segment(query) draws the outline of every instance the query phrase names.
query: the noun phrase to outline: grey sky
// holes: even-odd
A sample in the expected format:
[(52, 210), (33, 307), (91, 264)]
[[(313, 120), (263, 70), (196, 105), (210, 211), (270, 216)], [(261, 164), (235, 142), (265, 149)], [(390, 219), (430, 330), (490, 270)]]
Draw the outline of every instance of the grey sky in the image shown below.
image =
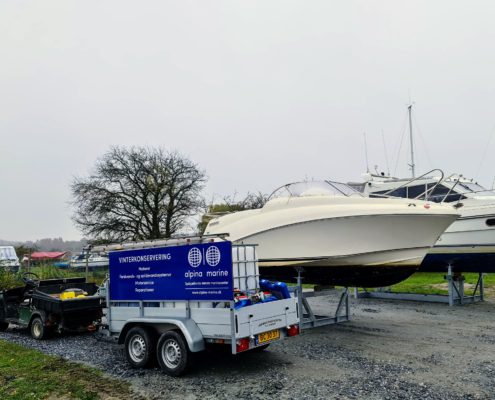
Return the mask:
[[(409, 92), (416, 104), (418, 171), (436, 167), (474, 177), (486, 148), (487, 154), (478, 176), (479, 182), (491, 187), (494, 176), (495, 135), (489, 143), (495, 124), (494, 106), (495, 92), (495, 3), (491, 1), (187, 1), (69, 1), (35, 1), (3, 0), (0, 4), (0, 189), (0, 239), (22, 240), (59, 236), (72, 240), (81, 237), (70, 221), (69, 184), (73, 176), (88, 174), (96, 158), (114, 144), (160, 146), (181, 151), (200, 165), (209, 175), (206, 197), (260, 190), (267, 193), (283, 183), (306, 178), (331, 178), (337, 180), (358, 180), (365, 167), (362, 132), (367, 131), (370, 163), (386, 170), (381, 131), (385, 136), (393, 173), (398, 143), (403, 131)], [(408, 148), (404, 142), (397, 175), (408, 175), (406, 154)]]

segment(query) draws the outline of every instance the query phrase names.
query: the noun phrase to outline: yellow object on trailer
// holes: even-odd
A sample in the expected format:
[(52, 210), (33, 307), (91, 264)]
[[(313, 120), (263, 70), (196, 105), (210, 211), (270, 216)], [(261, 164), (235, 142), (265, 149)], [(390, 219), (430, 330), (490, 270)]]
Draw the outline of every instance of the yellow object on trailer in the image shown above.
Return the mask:
[(77, 298), (85, 297), (89, 294), (88, 293), (80, 289), (74, 288), (76, 289), (67, 289), (63, 292), (61, 293), (59, 298), (62, 300), (72, 299)]

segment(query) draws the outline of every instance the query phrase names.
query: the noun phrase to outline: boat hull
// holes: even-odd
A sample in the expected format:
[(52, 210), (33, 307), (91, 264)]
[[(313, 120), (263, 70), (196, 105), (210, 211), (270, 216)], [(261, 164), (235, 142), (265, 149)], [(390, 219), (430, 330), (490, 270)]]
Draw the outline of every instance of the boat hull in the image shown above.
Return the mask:
[(453, 217), (446, 215), (388, 215), (364, 215), (348, 217), (332, 218), (280, 227), (246, 237), (238, 242), (259, 244), (258, 253), (261, 276), (269, 278), (292, 279), (297, 275), (296, 267), (302, 267), (304, 271), (303, 275), (306, 282), (333, 285), (375, 287), (392, 285), (405, 279), (417, 270), (428, 251), (448, 225), (452, 222)]
[[(462, 197), (459, 201), (445, 198), (447, 205), (452, 205), (455, 210), (462, 215), (443, 233), (432, 249), (426, 256), (419, 270), (425, 272), (447, 272), (449, 265), (455, 272), (474, 272), (483, 273), (495, 272), (495, 192), (484, 190), (480, 192), (471, 191), (469, 187), (464, 186), (463, 183), (472, 184), (472, 180), (464, 180), (459, 176), (453, 176), (440, 183), (447, 190)], [(395, 195), (402, 197), (407, 195), (404, 185), (416, 189), (421, 185), (433, 185), (439, 183), (437, 178), (426, 177), (409, 181), (404, 179), (386, 178), (378, 176), (371, 176), (369, 180), (359, 188), (367, 195), (372, 195), (389, 191)]]
[(109, 266), (109, 261), (107, 260), (104, 260), (100, 261), (93, 261), (86, 263), (85, 261), (77, 262), (70, 262), (69, 265), (70, 268), (86, 268), (87, 265), (89, 267), (87, 268), (107, 267)]
[[(429, 251), (420, 267), (420, 271), (425, 272), (446, 272), (449, 266), (456, 272), (467, 272), (486, 273), (495, 272), (495, 226), (486, 223), (495, 218), (493, 205), (489, 208), (485, 206), (484, 208), (474, 208), (466, 210), (461, 217), (452, 224), (439, 239), (433, 248)], [(482, 215), (477, 214), (483, 209), (486, 213)]]
[(256, 244), (261, 276), (282, 280), (295, 277), (298, 266), (304, 269), (305, 282), (349, 286), (379, 287), (398, 283), (418, 269), (425, 255), (451, 223), (460, 215), (450, 207), (406, 199), (373, 199), (356, 196), (345, 197), (312, 194), (307, 196), (273, 198), (261, 209), (243, 211), (212, 219), (205, 230), (205, 234), (228, 234), (231, 241), (242, 244)]
[[(340, 268), (318, 267), (304, 268), (302, 273), (303, 283), (311, 283), (321, 285), (326, 285), (352, 287), (364, 287), (368, 288), (390, 286), (406, 279), (418, 270), (418, 266), (382, 266), (378, 267), (374, 266), (347, 266)], [(293, 267), (266, 267), (260, 266), (260, 276), (266, 279), (296, 282), (297, 274), (297, 269)]]
[(474, 245), (472, 246), (436, 246), (427, 254), (420, 267), (420, 272), (447, 272), (449, 265), (454, 272), (495, 273), (495, 245)]

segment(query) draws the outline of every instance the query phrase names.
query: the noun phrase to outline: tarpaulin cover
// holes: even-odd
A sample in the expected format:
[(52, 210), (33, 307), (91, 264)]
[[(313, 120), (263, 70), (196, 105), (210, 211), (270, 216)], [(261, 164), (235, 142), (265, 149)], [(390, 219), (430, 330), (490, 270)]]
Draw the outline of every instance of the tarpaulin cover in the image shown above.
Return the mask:
[(66, 253), (67, 252), (35, 252), (31, 254), (31, 259), (34, 260), (54, 259), (59, 259), (64, 257)]

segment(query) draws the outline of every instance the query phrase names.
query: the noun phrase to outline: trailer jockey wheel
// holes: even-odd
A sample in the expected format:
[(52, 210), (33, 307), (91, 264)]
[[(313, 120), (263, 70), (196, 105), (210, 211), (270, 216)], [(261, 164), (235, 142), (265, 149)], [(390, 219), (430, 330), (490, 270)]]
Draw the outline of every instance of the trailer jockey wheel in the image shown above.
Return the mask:
[(155, 339), (153, 334), (147, 329), (140, 327), (134, 327), (129, 330), (125, 339), (125, 350), (126, 358), (133, 368), (142, 368), (151, 365), (155, 359)]
[(46, 338), (48, 333), (46, 328), (41, 318), (39, 317), (35, 317), (32, 321), (30, 327), (31, 335), (34, 339), (39, 340), (45, 339)]
[(175, 331), (168, 331), (163, 334), (158, 341), (157, 350), (157, 356), (158, 362), (162, 370), (167, 374), (173, 376), (178, 376), (186, 371), (191, 361), (192, 356), (184, 339), (181, 334)]

